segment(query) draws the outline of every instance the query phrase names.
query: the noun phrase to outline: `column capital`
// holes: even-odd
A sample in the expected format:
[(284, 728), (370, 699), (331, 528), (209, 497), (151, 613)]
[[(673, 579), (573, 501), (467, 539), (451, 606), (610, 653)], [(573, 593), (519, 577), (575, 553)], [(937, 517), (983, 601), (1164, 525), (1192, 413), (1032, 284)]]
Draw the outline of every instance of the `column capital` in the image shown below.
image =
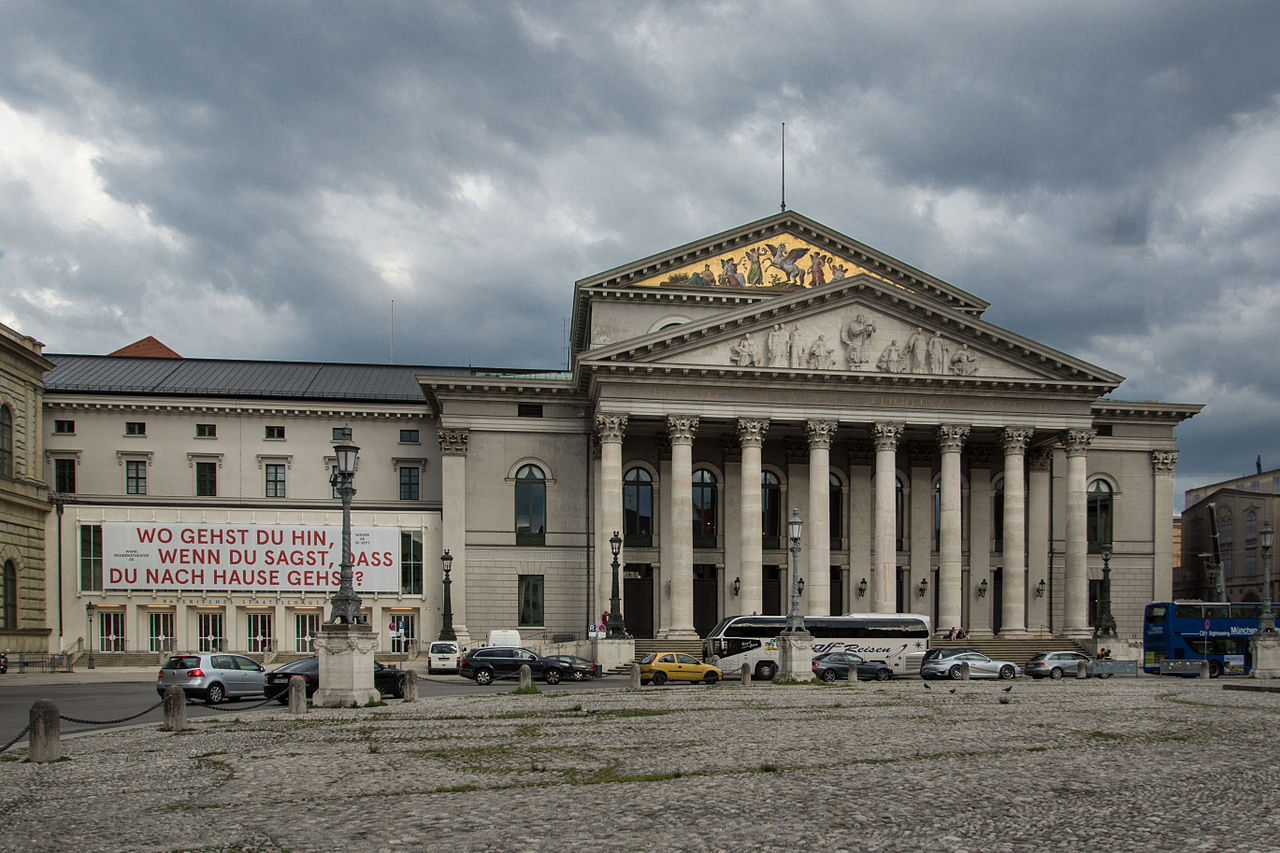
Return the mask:
[(1096, 435), (1094, 430), (1067, 430), (1062, 439), (1068, 457), (1081, 456), (1086, 455), (1090, 445)]
[(1006, 427), (1002, 433), (1002, 446), (1006, 455), (1024, 453), (1034, 431), (1032, 428), (1020, 427)]
[(895, 422), (879, 422), (874, 424), (872, 430), (875, 447), (877, 451), (890, 450), (896, 450), (897, 444), (905, 429), (905, 423)]
[(627, 414), (611, 413), (597, 413), (596, 418), (596, 431), (602, 443), (621, 443), (627, 426), (628, 418)]
[(1029, 466), (1032, 471), (1047, 471), (1050, 467), (1052, 459), (1053, 449), (1051, 446), (1042, 445), (1031, 449), (1029, 456)]
[(767, 419), (756, 419), (738, 418), (737, 427), (740, 445), (744, 447), (762, 447), (765, 435), (771, 422)]
[(691, 444), (693, 440), (699, 425), (699, 417), (687, 415), (668, 415), (667, 421), (669, 438), (672, 444)]
[(825, 420), (808, 420), (805, 425), (810, 449), (830, 449), (831, 443), (838, 426), (837, 421)]
[(1154, 474), (1158, 475), (1173, 476), (1179, 453), (1175, 450), (1173, 451), (1152, 451), (1151, 456)]
[(468, 451), (469, 429), (439, 429), (438, 434), (438, 442), (443, 456), (466, 456)]
[(943, 453), (952, 452), (960, 452), (970, 433), (970, 427), (966, 425), (952, 424), (942, 424), (938, 427), (937, 436), (938, 446)]

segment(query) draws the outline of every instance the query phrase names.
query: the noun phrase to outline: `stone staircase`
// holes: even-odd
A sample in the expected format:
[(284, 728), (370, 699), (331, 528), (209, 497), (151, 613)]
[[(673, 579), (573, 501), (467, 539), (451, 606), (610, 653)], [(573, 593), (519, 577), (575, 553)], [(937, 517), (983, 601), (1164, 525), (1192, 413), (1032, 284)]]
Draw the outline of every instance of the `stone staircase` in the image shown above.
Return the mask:
[[(703, 657), (702, 640), (677, 640), (635, 639), (635, 661), (639, 662), (642, 658), (651, 653), (682, 652), (686, 653), (701, 661)], [(610, 674), (629, 671), (629, 665), (610, 670)]]
[(1072, 650), (1091, 655), (1093, 650), (1073, 641), (1051, 637), (1034, 637), (1021, 639), (991, 638), (969, 638), (962, 640), (933, 640), (932, 648), (971, 648), (994, 659), (1010, 661), (1023, 667), (1034, 655), (1048, 652)]

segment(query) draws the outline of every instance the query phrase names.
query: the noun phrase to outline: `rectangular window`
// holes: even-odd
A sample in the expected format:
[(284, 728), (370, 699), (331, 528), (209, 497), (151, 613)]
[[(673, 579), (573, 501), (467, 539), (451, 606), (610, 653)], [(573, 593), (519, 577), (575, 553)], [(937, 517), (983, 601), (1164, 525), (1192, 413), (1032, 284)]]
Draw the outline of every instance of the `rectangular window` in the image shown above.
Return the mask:
[(125, 435), (130, 436), (146, 436), (146, 422), (125, 422)]
[(80, 530), (80, 560), (81, 574), (80, 587), (81, 591), (103, 591), (102, 530), (101, 525), (81, 525)]
[(400, 435), (399, 442), (406, 444), (420, 444), (420, 431), (415, 429), (401, 429), (399, 435)]
[(401, 466), (399, 470), (400, 500), (419, 500), (419, 485), (420, 469), (416, 466)]
[(216, 424), (208, 424), (196, 423), (196, 432), (195, 434), (197, 438), (216, 438)]
[(73, 494), (76, 490), (75, 470), (76, 464), (76, 459), (54, 459), (54, 491), (64, 494)]
[(126, 493), (132, 495), (146, 495), (146, 467), (147, 463), (143, 461), (128, 460), (125, 462), (126, 468)]
[(1221, 554), (1221, 566), (1224, 578), (1232, 578), (1234, 574), (1232, 555), (1231, 551), (1223, 551)]
[(225, 650), (225, 639), (224, 616), (223, 612), (199, 612), (198, 617), (198, 652), (220, 652)]
[(196, 461), (196, 496), (211, 497), (217, 495), (217, 476), (216, 471), (217, 463), (209, 461)]
[(336, 427), (332, 429), (332, 441), (352, 441), (352, 431), (350, 427)]
[(53, 430), (54, 434), (75, 434), (75, 420), (54, 420), (54, 425)]
[(285, 427), (282, 425), (267, 425), (265, 428), (265, 438), (269, 440), (283, 440), (285, 437)]
[(519, 575), (518, 580), (518, 597), (519, 607), (518, 626), (540, 626), (544, 624), (543, 601), (543, 583), (544, 579), (542, 575)]
[(522, 417), (539, 418), (543, 417), (543, 406), (540, 404), (518, 404), (518, 417)]
[(286, 498), (286, 466), (282, 464), (265, 464), (265, 472), (265, 496), (269, 498)]
[(247, 650), (251, 653), (262, 653), (274, 651), (275, 647), (272, 614), (261, 612), (249, 612), (247, 616)]
[(423, 539), (421, 530), (401, 530), (401, 594), (420, 595), (423, 591)]
[(126, 652), (125, 641), (125, 613), (121, 610), (99, 611), (99, 649), (103, 652)]
[(174, 612), (150, 612), (148, 616), (149, 632), (149, 651), (153, 652), (168, 653), (173, 651), (174, 633)]
[(1245, 576), (1254, 576), (1257, 572), (1256, 549), (1247, 549), (1245, 553)]
[(320, 633), (320, 613), (295, 613), (295, 652), (315, 654), (314, 640)]

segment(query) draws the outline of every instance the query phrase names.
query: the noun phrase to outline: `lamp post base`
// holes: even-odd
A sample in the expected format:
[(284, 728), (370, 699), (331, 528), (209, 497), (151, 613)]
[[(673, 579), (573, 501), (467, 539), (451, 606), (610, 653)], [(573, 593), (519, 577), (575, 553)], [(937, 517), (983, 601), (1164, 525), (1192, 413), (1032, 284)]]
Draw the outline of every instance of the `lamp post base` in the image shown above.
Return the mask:
[(318, 707), (360, 707), (382, 699), (374, 684), (374, 649), (378, 643), (370, 625), (324, 624), (314, 641), (319, 657), (319, 687), (311, 702)]
[(813, 638), (809, 631), (784, 632), (778, 638), (779, 667), (777, 678), (784, 680), (808, 681), (812, 679)]
[(1252, 660), (1252, 668), (1251, 673), (1253, 678), (1280, 678), (1280, 633), (1274, 632), (1259, 632), (1250, 639), (1250, 648)]

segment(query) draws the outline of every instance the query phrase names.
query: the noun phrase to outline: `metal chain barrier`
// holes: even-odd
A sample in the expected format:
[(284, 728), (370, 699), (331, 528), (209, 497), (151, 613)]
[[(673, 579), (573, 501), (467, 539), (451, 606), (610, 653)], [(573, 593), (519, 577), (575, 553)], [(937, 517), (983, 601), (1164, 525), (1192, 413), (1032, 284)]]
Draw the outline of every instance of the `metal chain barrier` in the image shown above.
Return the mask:
[(271, 696), (256, 704), (252, 705), (238, 705), (223, 707), (206, 703), (205, 702), (204, 707), (219, 711), (230, 712), (252, 710), (263, 706), (271, 702), (278, 702), (277, 696)]
[(7, 743), (0, 747), (0, 753), (5, 752), (27, 734), (30, 729), (30, 722), (28, 725)]
[(77, 718), (59, 713), (59, 718), (66, 721), (76, 723), (88, 725), (111, 725), (120, 723), (135, 719), (148, 713), (163, 705), (163, 698), (161, 701), (136, 714), (117, 719), (109, 720), (92, 720)]

